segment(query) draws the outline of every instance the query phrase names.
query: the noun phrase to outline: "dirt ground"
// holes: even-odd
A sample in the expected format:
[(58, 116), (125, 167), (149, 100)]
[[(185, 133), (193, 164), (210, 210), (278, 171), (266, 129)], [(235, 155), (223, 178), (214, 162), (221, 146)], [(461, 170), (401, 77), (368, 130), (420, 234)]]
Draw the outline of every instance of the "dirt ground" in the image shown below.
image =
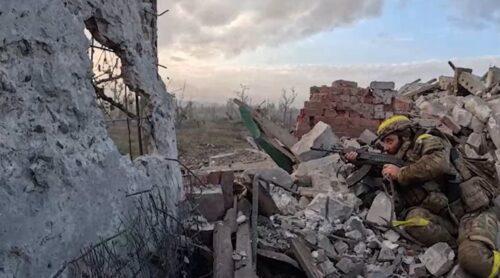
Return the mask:
[(245, 138), (250, 135), (241, 122), (231, 122), (227, 120), (219, 120), (198, 125), (194, 124), (187, 124), (177, 130), (177, 138), (179, 154), (179, 159), (189, 167), (195, 169), (203, 166), (207, 166), (211, 156), (223, 153), (227, 153), (237, 149), (246, 148), (250, 147)]
[[(250, 134), (248, 132), (241, 122), (231, 122), (228, 120), (216, 120), (218, 121), (199, 123), (201, 122), (185, 122), (181, 127), (177, 129), (177, 138), (179, 155), (179, 159), (190, 168), (195, 169), (208, 165), (209, 157), (219, 154), (230, 152), (236, 149), (246, 148), (250, 147), (245, 138)], [(108, 122), (107, 125), (108, 132), (122, 154), (125, 155), (129, 154), (128, 130), (126, 121), (119, 121), (117, 122)], [(138, 157), (139, 152), (136, 122), (130, 121), (132, 158)]]

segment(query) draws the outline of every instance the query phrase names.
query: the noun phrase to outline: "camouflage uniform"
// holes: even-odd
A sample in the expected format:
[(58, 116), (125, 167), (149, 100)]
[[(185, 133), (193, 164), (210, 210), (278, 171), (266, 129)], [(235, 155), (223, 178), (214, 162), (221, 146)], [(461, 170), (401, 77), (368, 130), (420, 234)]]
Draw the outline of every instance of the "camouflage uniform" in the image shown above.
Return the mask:
[[(405, 210), (405, 230), (411, 235), (427, 246), (440, 242), (447, 242), (453, 246), (458, 246), (458, 257), (460, 265), (469, 273), (479, 277), (496, 277), (500, 264), (500, 253), (496, 252), (496, 239), (499, 221), (496, 213), (490, 208), (489, 201), (497, 195), (495, 189), (483, 179), (474, 175), (463, 165), (456, 166), (450, 159), (451, 144), (442, 138), (428, 134), (415, 135), (416, 131), (408, 132), (411, 127), (411, 122), (405, 116), (394, 116), (400, 118), (391, 122), (391, 118), (382, 123), (378, 131), (379, 138), (390, 134), (398, 134), (402, 143), (396, 156), (410, 162), (409, 166), (402, 167), (394, 182), (398, 196)], [(462, 183), (449, 184), (450, 179), (457, 175), (461, 177)]]

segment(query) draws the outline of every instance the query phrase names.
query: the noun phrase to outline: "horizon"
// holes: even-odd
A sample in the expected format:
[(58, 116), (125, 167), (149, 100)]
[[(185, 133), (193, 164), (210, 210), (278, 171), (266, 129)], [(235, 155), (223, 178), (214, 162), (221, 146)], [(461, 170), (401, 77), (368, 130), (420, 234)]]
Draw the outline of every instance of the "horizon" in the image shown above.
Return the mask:
[(395, 0), (337, 0), (295, 1), (284, 5), (275, 1), (243, 1), (235, 3), (225, 1), (169, 0), (159, 2), (159, 12), (169, 9), (159, 20), (159, 62), (169, 68), (159, 70), (170, 92), (176, 92), (185, 85), (184, 98), (188, 100), (221, 103), (232, 97), (241, 84), (248, 86), (250, 95), (255, 102), (267, 100), (274, 102), (280, 98), (282, 88), (295, 88), (299, 96), (293, 106), (300, 106), (309, 97), (309, 87), (327, 85), (338, 79), (356, 81), (360, 87), (366, 87), (372, 81), (394, 81), (398, 87), (419, 78), (424, 81), (443, 75), (453, 75), (447, 63), (451, 59), (457, 66), (473, 68), (475, 75), (482, 75), (491, 66), (500, 65), (500, 52), (495, 47), (500, 44), (498, 33), (500, 26), (500, 6), (493, 0), (474, 1), (470, 0), (409, 1)]

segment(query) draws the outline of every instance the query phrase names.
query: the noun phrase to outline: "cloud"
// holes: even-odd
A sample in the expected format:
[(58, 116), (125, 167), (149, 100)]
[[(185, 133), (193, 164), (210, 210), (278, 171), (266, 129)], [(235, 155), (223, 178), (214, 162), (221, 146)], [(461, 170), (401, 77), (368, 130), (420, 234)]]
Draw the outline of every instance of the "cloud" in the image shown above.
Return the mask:
[[(191, 64), (182, 63), (169, 65), (169, 74), (171, 81), (167, 84), (170, 91), (183, 87), (185, 81), (185, 86), (184, 98), (208, 103), (212, 102), (225, 103), (227, 99), (235, 96), (234, 91), (239, 89), (241, 84), (245, 84), (250, 88), (249, 93), (255, 104), (264, 100), (278, 101), (282, 88), (294, 87), (299, 95), (295, 104), (301, 106), (303, 101), (309, 97), (309, 90), (310, 86), (330, 85), (334, 80), (344, 79), (358, 82), (359, 86), (366, 87), (372, 80), (385, 81), (395, 81), (398, 87), (419, 78), (425, 81), (443, 75), (453, 75), (452, 71), (445, 60), (428, 60), (430, 61), (392, 64), (378, 64), (343, 66), (313, 65), (294, 65), (247, 67), (225, 66), (195, 63)], [(491, 65), (500, 65), (500, 56), (489, 56), (487, 57), (452, 59), (456, 66), (473, 68), (475, 74), (482, 75)]]
[(454, 22), (464, 27), (474, 28), (481, 29), (489, 27), (493, 24), (496, 27), (500, 28), (500, 4), (498, 0), (483, 0), (479, 1), (475, 0), (454, 0), (450, 2), (455, 11), (455, 13), (449, 18)]
[(240, 0), (236, 1), (218, 0), (168, 0), (159, 2), (159, 11), (169, 8), (170, 12), (160, 18), (159, 23), (159, 47), (169, 49), (176, 56), (183, 55), (189, 57), (203, 58), (210, 57), (233, 57), (246, 50), (252, 50), (262, 46), (274, 46), (293, 41), (299, 40), (321, 32), (330, 30), (337, 27), (351, 24), (363, 19), (378, 16), (381, 12), (383, 0), (289, 0), (285, 1), (275, 0)]

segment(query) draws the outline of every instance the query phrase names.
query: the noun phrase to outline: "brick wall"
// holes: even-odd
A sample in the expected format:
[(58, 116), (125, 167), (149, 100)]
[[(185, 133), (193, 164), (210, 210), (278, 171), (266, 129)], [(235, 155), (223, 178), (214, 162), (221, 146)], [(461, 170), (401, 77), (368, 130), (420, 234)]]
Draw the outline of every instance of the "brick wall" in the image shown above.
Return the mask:
[(393, 90), (395, 84), (391, 82), (372, 82), (369, 88), (362, 88), (358, 87), (356, 82), (341, 80), (332, 82), (332, 86), (310, 87), (310, 99), (304, 102), (304, 106), (300, 111), (297, 121), (295, 135), (299, 137), (308, 132), (317, 122), (322, 121), (332, 126), (335, 133), (340, 136), (358, 137), (366, 128), (375, 131), (379, 123), (384, 119), (395, 114), (406, 114), (412, 109), (412, 102), (408, 100), (396, 96), (397, 92)]

